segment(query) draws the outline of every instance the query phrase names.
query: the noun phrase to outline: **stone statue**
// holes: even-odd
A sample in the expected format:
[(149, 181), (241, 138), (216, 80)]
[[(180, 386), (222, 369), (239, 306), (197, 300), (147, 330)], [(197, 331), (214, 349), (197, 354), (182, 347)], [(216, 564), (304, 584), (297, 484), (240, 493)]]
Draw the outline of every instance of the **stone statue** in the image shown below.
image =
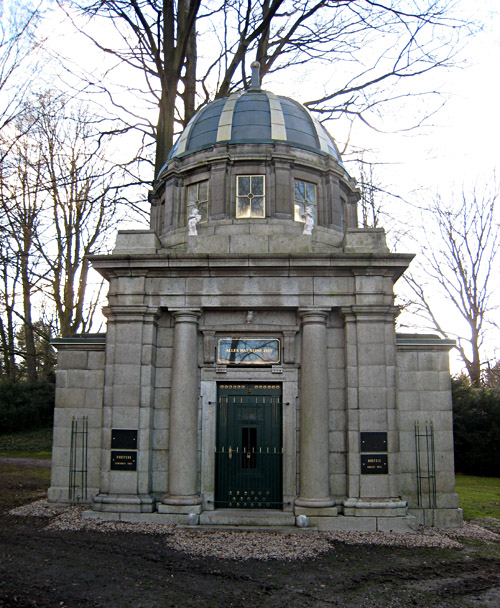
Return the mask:
[(303, 217), (305, 222), (303, 231), (302, 235), (312, 235), (314, 224), (314, 208), (311, 206), (307, 206), (305, 212), (302, 217)]
[(197, 229), (197, 225), (200, 221), (202, 217), (197, 207), (193, 206), (188, 217), (188, 235), (193, 236), (198, 235)]

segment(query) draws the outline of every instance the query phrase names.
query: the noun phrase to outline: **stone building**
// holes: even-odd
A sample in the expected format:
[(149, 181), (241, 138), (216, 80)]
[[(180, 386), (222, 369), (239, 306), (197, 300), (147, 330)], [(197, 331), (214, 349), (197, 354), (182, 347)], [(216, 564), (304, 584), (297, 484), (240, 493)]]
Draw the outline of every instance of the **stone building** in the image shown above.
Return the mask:
[(197, 113), (171, 151), (151, 193), (151, 229), (119, 232), (112, 255), (91, 257), (92, 266), (109, 282), (106, 334), (55, 340), (59, 353), (50, 502), (86, 501), (92, 504), (87, 517), (203, 524), (315, 525), (321, 529), (410, 530), (418, 523), (454, 527), (462, 524), (454, 485), (452, 419), (448, 354), (453, 342), (432, 336), (396, 335), (393, 287), (414, 256), (389, 252), (383, 229), (358, 229), (357, 219), (358, 190), (347, 173), (333, 139), (300, 103), (260, 89), (256, 66), (250, 89), (213, 102)]

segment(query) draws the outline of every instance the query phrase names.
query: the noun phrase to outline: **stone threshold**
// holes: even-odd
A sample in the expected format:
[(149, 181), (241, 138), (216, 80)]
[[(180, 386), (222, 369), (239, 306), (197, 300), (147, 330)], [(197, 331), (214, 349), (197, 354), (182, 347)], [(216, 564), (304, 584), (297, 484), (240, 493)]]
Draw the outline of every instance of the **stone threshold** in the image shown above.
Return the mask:
[(84, 511), (83, 518), (88, 519), (134, 523), (146, 522), (150, 523), (175, 525), (180, 528), (187, 529), (241, 531), (303, 531), (388, 532), (407, 533), (414, 534), (417, 530), (417, 520), (414, 516), (380, 517), (351, 517), (342, 515), (321, 517), (308, 517), (308, 527), (300, 528), (296, 525), (296, 519), (293, 513), (274, 510), (259, 511), (247, 510), (220, 509), (212, 511), (203, 511), (193, 522), (187, 514), (164, 514), (156, 512), (150, 513)]

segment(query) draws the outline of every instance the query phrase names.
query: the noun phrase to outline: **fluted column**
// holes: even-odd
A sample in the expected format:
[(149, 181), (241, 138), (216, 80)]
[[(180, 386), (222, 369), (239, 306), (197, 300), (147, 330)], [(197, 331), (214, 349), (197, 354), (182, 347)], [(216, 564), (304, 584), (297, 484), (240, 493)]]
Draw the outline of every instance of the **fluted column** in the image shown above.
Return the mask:
[(330, 497), (329, 486), (329, 404), (326, 325), (328, 311), (324, 310), (306, 309), (299, 312), (302, 319), (301, 389), (300, 432), (300, 496), (294, 503), (300, 507), (332, 507), (336, 502)]
[(188, 506), (200, 504), (200, 498), (196, 487), (197, 469), (197, 447), (198, 395), (198, 378), (197, 326), (200, 310), (177, 310), (172, 313), (175, 322), (172, 364), (171, 397), (170, 406), (168, 496), (162, 501), (168, 505)]

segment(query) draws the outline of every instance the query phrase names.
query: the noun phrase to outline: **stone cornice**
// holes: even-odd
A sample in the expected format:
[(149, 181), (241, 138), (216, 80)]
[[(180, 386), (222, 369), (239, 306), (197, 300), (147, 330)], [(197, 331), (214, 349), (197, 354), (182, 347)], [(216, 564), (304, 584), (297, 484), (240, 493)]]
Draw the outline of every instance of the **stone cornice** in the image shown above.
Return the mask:
[(93, 267), (103, 276), (108, 279), (118, 276), (164, 276), (180, 275), (201, 276), (250, 276), (254, 275), (277, 276), (352, 276), (357, 273), (363, 273), (369, 270), (372, 275), (390, 275), (395, 282), (404, 272), (413, 258), (414, 254), (336, 254), (322, 253), (300, 254), (186, 254), (161, 252), (147, 255), (94, 255), (89, 257)]

